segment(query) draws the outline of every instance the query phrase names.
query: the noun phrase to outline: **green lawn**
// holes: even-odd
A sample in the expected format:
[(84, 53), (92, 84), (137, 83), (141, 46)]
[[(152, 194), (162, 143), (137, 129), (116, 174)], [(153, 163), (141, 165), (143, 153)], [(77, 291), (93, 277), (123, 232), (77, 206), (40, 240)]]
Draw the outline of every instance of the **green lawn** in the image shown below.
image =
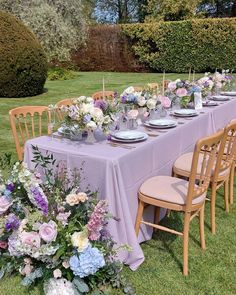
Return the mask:
[[(182, 294), (195, 295), (236, 295), (236, 236), (235, 232), (236, 226), (236, 204), (232, 205), (229, 214), (224, 212), (223, 194), (221, 190), (218, 195), (216, 212), (217, 220), (217, 235), (213, 236), (210, 231), (209, 226), (210, 222), (209, 217), (209, 204), (206, 205), (206, 217), (205, 226), (206, 242), (207, 248), (205, 252), (202, 252), (199, 244), (199, 236), (197, 219), (192, 222), (190, 230), (189, 269), (189, 277), (182, 277), (182, 238), (165, 233), (158, 232), (154, 235), (153, 239), (141, 245), (145, 255), (145, 261), (135, 273), (126, 268), (124, 269), (124, 273), (133, 284), (138, 295), (178, 295)], [(103, 73), (79, 73), (77, 78), (73, 80), (60, 82), (46, 82), (47, 92), (39, 96), (30, 98), (18, 99), (14, 99), (0, 98), (0, 121), (1, 125), (0, 134), (0, 152), (11, 151), (15, 152), (8, 121), (8, 110), (21, 105), (47, 105), (50, 103), (55, 103), (62, 98), (73, 97), (81, 95), (90, 95), (97, 90), (101, 90)], [(158, 74), (105, 73), (104, 75), (108, 90), (117, 90), (119, 93), (129, 85), (138, 85), (142, 86), (146, 83), (151, 82), (161, 81), (162, 75)], [(16, 295), (30, 294), (39, 295), (41, 291), (37, 288), (29, 293), (25, 288), (20, 286), (20, 281), (19, 277), (12, 277), (0, 280), (0, 295)], [(166, 218), (162, 222), (165, 224), (174, 224), (176, 229), (182, 226), (181, 214), (173, 214), (170, 218)], [(187, 78), (187, 75), (178, 75), (168, 74), (166, 78), (175, 79), (178, 77)], [(116, 295), (120, 295), (121, 292), (114, 291), (109, 294)]]

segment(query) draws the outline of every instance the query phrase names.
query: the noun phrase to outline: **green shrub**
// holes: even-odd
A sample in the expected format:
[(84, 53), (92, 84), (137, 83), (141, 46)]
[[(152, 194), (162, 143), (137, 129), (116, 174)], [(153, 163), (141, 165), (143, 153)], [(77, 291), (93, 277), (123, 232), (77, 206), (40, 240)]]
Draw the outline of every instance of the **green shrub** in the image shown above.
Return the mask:
[(223, 19), (197, 19), (175, 22), (164, 22), (128, 25), (122, 25), (122, 31), (132, 40), (132, 48), (139, 60), (147, 65), (151, 68), (157, 71), (178, 72), (186, 72), (191, 68), (198, 72), (208, 71), (218, 69), (232, 69), (236, 68), (236, 18), (225, 18)]
[(56, 80), (60, 80), (60, 81), (64, 80), (68, 80), (72, 79), (76, 77), (76, 73), (75, 72), (71, 70), (58, 67), (54, 68), (50, 68), (48, 71), (48, 80), (54, 81)]
[(42, 93), (47, 74), (47, 62), (46, 57), (42, 48), (38, 41), (30, 30), (20, 21), (10, 14), (0, 11), (0, 97), (18, 97), (33, 96)]

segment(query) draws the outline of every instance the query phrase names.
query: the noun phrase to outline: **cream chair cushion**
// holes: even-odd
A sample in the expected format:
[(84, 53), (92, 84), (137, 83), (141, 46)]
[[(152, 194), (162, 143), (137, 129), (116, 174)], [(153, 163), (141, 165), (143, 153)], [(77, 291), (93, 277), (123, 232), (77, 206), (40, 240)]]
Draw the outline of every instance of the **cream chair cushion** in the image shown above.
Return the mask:
[[(167, 176), (156, 176), (149, 179), (142, 184), (140, 188), (140, 192), (145, 195), (153, 198), (156, 199), (172, 203), (181, 205), (185, 205), (186, 203), (187, 194), (188, 188), (188, 181), (173, 177)], [(194, 199), (193, 200), (192, 204), (198, 204), (204, 201), (206, 193)]]
[[(173, 166), (174, 172), (175, 172), (179, 175), (183, 175), (190, 174), (192, 161), (193, 156), (193, 152), (192, 152), (181, 155), (177, 160), (176, 160)], [(200, 153), (200, 160), (198, 161), (197, 174), (198, 175), (200, 175), (201, 171), (202, 164), (202, 160), (201, 159), (202, 155)], [(219, 174), (219, 176), (223, 176), (230, 173), (230, 168), (229, 168), (222, 171)], [(213, 175), (215, 167), (214, 167), (212, 171), (212, 175)]]

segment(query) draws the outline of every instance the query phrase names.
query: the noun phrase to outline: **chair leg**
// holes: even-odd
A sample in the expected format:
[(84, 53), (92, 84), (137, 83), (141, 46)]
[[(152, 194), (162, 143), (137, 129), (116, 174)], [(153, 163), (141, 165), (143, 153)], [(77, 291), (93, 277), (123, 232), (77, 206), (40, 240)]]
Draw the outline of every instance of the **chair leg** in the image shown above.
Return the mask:
[(212, 234), (215, 234), (216, 233), (216, 229), (215, 212), (216, 196), (216, 183), (212, 183), (211, 190), (212, 188), (211, 197), (211, 228)]
[(227, 179), (224, 183), (224, 192), (225, 204), (225, 208), (226, 212), (229, 212), (229, 179)]
[(160, 207), (155, 207), (155, 211), (154, 222), (156, 224), (158, 224), (160, 220)]
[(189, 235), (190, 217), (191, 214), (186, 212), (185, 214), (184, 221), (183, 241), (183, 275), (186, 276), (188, 275), (188, 251)]
[(201, 247), (204, 251), (206, 248), (205, 240), (204, 225), (204, 217), (205, 205), (204, 203), (199, 213), (199, 218), (200, 234)]
[(230, 204), (233, 204), (234, 192), (234, 180), (235, 168), (235, 164), (233, 161), (230, 174)]
[(137, 215), (136, 219), (135, 228), (136, 235), (138, 236), (140, 226), (142, 218), (144, 207), (144, 202), (140, 200), (139, 199), (139, 203)]

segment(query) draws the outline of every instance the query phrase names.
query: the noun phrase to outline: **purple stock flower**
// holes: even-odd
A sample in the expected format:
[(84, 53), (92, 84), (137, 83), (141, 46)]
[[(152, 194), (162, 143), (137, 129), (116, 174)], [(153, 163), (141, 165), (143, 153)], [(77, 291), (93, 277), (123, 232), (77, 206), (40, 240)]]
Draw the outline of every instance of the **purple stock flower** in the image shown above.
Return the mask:
[(13, 192), (14, 188), (14, 184), (12, 183), (10, 183), (6, 185), (6, 189), (12, 192)]
[(20, 221), (16, 215), (12, 214), (10, 214), (7, 218), (6, 220), (5, 227), (7, 231), (13, 230), (17, 230), (18, 229), (20, 225)]
[(105, 111), (107, 108), (107, 102), (103, 100), (96, 100), (94, 104), (94, 106), (102, 110), (103, 111)]
[(42, 190), (38, 187), (31, 187), (30, 190), (31, 193), (33, 198), (32, 202), (42, 211), (44, 215), (48, 215), (48, 203), (47, 199)]

